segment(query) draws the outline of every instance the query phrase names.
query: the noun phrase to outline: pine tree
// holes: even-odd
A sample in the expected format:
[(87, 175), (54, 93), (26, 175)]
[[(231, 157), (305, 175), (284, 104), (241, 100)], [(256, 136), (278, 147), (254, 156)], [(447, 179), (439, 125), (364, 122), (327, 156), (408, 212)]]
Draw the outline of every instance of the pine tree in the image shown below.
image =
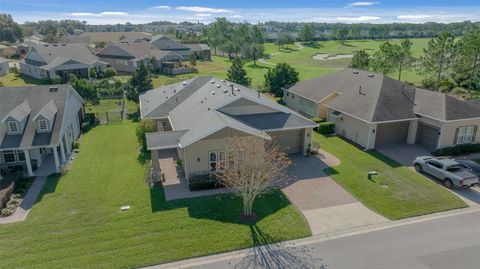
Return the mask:
[(232, 64), (230, 68), (227, 72), (227, 80), (231, 81), (238, 84), (248, 87), (249, 87), (251, 83), (251, 79), (248, 77), (246, 72), (244, 68), (243, 67), (243, 63), (239, 58), (235, 58), (232, 62)]

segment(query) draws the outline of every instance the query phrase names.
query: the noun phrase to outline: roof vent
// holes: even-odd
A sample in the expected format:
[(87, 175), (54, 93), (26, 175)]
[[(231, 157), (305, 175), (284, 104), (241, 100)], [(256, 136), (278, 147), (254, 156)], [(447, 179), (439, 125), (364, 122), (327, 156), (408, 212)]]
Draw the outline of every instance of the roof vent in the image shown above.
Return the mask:
[(184, 81), (182, 84), (183, 86), (187, 85), (187, 82)]
[(48, 44), (44, 44), (44, 47), (48, 47)]
[(54, 48), (55, 47), (59, 46), (57, 44), (53, 44)]
[(62, 46), (66, 46), (66, 44), (62, 44)]
[(223, 93), (227, 93), (229, 91), (227, 89), (223, 89)]
[(174, 89), (173, 92), (176, 93), (176, 89)]
[(359, 71), (355, 70), (351, 72), (354, 74), (359, 74)]
[(240, 92), (240, 89), (238, 88), (236, 88), (234, 89), (238, 92)]
[(219, 88), (222, 86), (219, 84), (217, 84), (216, 87)]
[(369, 77), (371, 78), (375, 76), (372, 74), (368, 74), (368, 78)]
[(58, 92), (58, 87), (50, 87), (49, 90), (49, 92)]
[(215, 95), (215, 91), (212, 91), (211, 94), (212, 96)]
[(220, 80), (224, 83), (227, 81), (224, 80)]
[(211, 84), (215, 84), (215, 81), (213, 80), (212, 79)]

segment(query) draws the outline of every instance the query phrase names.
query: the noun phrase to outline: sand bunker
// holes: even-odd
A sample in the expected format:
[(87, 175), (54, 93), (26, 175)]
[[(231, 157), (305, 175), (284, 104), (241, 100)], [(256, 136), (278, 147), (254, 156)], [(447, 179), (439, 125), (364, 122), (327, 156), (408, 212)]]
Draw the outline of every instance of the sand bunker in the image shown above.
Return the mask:
[(354, 55), (348, 54), (336, 54), (338, 55), (330, 54), (321, 54), (321, 53), (313, 56), (313, 59), (316, 60), (333, 60), (337, 59), (352, 58), (353, 56)]

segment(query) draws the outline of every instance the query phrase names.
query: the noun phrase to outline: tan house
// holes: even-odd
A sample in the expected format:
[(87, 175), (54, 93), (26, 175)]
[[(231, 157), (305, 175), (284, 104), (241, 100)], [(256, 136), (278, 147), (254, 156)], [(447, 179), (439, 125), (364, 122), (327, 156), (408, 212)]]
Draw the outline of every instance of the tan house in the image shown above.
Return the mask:
[(475, 105), (471, 102), (462, 101), (451, 96), (441, 93), (414, 87), (380, 74), (358, 70), (346, 69), (329, 75), (298, 83), (289, 88), (284, 90), (284, 101), (287, 106), (307, 117), (317, 117), (324, 118), (337, 124), (335, 128), (336, 133), (367, 149), (372, 149), (391, 144), (419, 144), (432, 151), (439, 148), (463, 144), (480, 143), (480, 135), (478, 131), (480, 124), (480, 106)]
[(256, 91), (230, 82), (211, 77), (200, 77), (148, 91), (140, 96), (140, 109), (142, 119), (151, 119), (156, 121), (157, 132), (147, 134), (147, 146), (152, 154), (152, 161), (154, 169), (162, 169), (158, 159), (162, 152), (174, 149), (177, 155), (177, 159), (183, 160), (183, 167), (187, 178), (192, 175), (223, 171), (228, 163), (226, 149), (228, 137), (247, 135), (257, 136), (269, 140), (278, 145), (287, 153), (306, 153), (311, 141), (311, 131), (317, 124), (284, 106), (279, 104)]

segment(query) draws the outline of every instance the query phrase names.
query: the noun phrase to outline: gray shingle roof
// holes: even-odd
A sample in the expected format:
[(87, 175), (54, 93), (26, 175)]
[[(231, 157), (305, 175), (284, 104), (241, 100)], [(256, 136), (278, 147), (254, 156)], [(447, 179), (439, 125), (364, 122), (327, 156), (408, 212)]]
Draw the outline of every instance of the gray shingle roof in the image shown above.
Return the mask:
[[(71, 60), (75, 62), (87, 65), (91, 65), (95, 63), (100, 61), (97, 56), (92, 53), (86, 45), (80, 44), (57, 44), (39, 45), (35, 44), (30, 49), (24, 61), (28, 64), (32, 64), (40, 66), (44, 65), (48, 68), (52, 68), (60, 65)], [(42, 59), (41, 61), (37, 61), (38, 59), (31, 58), (35, 51)]]
[[(188, 130), (180, 138), (180, 146), (185, 147), (209, 135), (226, 128), (232, 129), (269, 139), (271, 137), (263, 130), (281, 128), (299, 128), (316, 127), (314, 123), (286, 107), (260, 94), (256, 91), (237, 84), (211, 77), (200, 77), (148, 91), (140, 96), (141, 118), (156, 118), (168, 116), (174, 130)], [(254, 120), (255, 116), (248, 117), (234, 116), (239, 114), (233, 112), (238, 110), (238, 106), (242, 106), (247, 109), (240, 110), (249, 112), (248, 106), (254, 106), (258, 108), (255, 113), (259, 120)], [(262, 127), (262, 120), (266, 124)], [(265, 116), (264, 113), (272, 113)]]
[(161, 50), (189, 50), (189, 48), (185, 45), (179, 42), (169, 38), (167, 36), (161, 35), (156, 35), (158, 36), (154, 36), (150, 42), (150, 43), (156, 47)]
[(187, 131), (168, 131), (170, 132), (166, 132), (148, 133), (146, 134), (147, 146), (147, 148), (151, 150), (154, 149), (159, 149), (174, 148), (178, 146), (180, 139)]
[[(34, 147), (47, 146), (57, 146), (60, 140), (60, 132), (67, 98), (69, 91), (74, 91), (71, 86), (66, 84), (62, 85), (27, 86), (23, 87), (0, 87), (0, 118), (4, 118), (8, 114), (20, 104), (27, 101), (31, 108), (23, 134), (19, 135), (8, 135), (6, 132), (6, 124), (0, 124), (0, 149), (22, 149)], [(53, 129), (51, 133), (37, 133), (37, 124), (32, 118), (48, 105), (52, 100), (58, 110), (54, 118)], [(54, 92), (49, 92), (52, 86), (58, 87), (58, 91)]]
[(444, 94), (417, 88), (380, 74), (360, 70), (346, 69), (329, 75), (297, 83), (287, 90), (318, 103), (333, 93), (340, 94), (326, 105), (331, 108), (352, 115), (369, 122), (378, 122), (410, 119), (415, 118), (417, 113), (443, 120), (459, 119), (480, 116), (477, 109), (462, 109), (470, 106), (464, 102)]
[(159, 60), (166, 58), (166, 57), (181, 60), (182, 56), (170, 51), (163, 51), (158, 49), (147, 42), (134, 42), (120, 41), (118, 42), (113, 42), (107, 45), (107, 46), (97, 53), (97, 56), (105, 58), (115, 57), (120, 58), (133, 59), (142, 60), (142, 59), (154, 57)]
[(185, 44), (185, 46), (186, 46), (192, 51), (196, 52), (199, 51), (197, 52), (208, 50), (210, 50), (210, 47), (206, 44)]
[(53, 100), (52, 100), (46, 104), (34, 117), (33, 120), (35, 120), (39, 117), (37, 116), (42, 116), (46, 118), (47, 119), (51, 119), (56, 114), (58, 110)]
[(26, 100), (13, 109), (2, 118), (2, 122), (8, 118), (12, 118), (17, 121), (21, 121), (27, 117), (30, 113), (32, 110), (28, 100)]

